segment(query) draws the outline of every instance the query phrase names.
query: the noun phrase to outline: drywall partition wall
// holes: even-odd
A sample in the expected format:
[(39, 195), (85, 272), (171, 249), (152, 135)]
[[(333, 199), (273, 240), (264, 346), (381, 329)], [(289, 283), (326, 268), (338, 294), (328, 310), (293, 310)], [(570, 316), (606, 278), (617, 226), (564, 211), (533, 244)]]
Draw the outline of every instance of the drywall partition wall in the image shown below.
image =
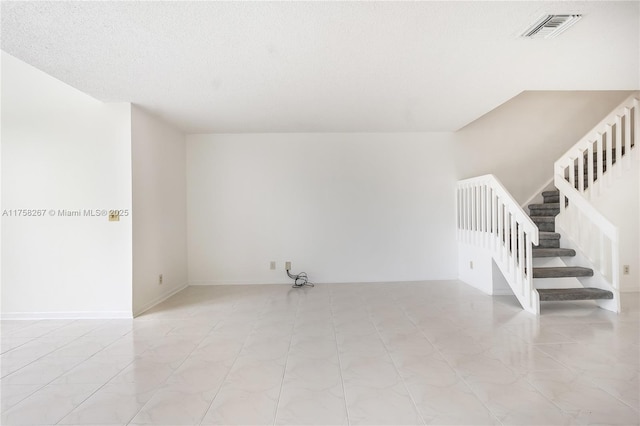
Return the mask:
[(628, 91), (527, 91), (519, 95), (455, 133), (456, 154), (459, 179), (489, 174), (495, 174), (519, 203), (525, 203), (552, 180), (554, 162), (599, 122), (632, 92)]
[[(131, 225), (131, 189), (130, 104), (103, 104), (88, 96), (3, 52), (2, 61), (2, 318), (131, 317)], [(112, 209), (122, 210), (123, 214), (118, 222), (110, 222), (104, 212)]]
[[(292, 261), (293, 272), (306, 271), (314, 282), (349, 282), (402, 281), (457, 278), (455, 227), (455, 181), (451, 134), (215, 134), (187, 136), (187, 175), (189, 284), (234, 284), (291, 282), (285, 275), (284, 261)], [(270, 270), (270, 261), (277, 261), (277, 270)]]
[[(638, 222), (640, 215), (640, 199), (638, 195), (640, 191), (640, 152), (636, 149), (629, 160), (630, 167), (625, 167), (624, 162), (621, 170), (614, 170), (609, 177), (605, 174), (603, 178), (602, 191), (598, 191), (598, 187), (594, 186), (594, 190), (591, 195), (591, 202), (605, 217), (619, 229), (620, 277), (620, 290), (624, 292), (640, 292), (640, 230)], [(629, 274), (624, 274), (623, 269), (624, 264), (629, 266)]]
[(132, 106), (132, 150), (133, 224), (133, 313), (138, 314), (186, 286), (187, 282), (186, 220), (186, 160), (184, 134), (136, 106)]

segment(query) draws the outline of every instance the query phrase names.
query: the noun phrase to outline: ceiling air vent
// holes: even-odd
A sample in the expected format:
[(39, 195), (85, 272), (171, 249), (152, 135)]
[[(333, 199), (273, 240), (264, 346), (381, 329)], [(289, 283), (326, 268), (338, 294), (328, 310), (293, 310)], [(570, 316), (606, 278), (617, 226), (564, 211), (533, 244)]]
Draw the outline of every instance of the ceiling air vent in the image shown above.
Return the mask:
[(574, 14), (567, 14), (563, 15), (546, 15), (541, 18), (534, 24), (525, 31), (522, 35), (523, 37), (532, 38), (552, 38), (557, 36), (573, 25), (582, 18), (582, 15)]

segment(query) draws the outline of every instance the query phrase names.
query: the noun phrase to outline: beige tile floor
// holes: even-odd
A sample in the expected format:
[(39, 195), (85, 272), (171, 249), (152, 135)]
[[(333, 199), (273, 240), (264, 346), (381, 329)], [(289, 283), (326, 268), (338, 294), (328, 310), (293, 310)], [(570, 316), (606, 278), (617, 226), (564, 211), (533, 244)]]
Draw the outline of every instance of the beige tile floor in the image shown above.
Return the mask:
[(1, 410), (2, 425), (97, 425), (334, 424), (503, 424), (563, 425), (568, 424), (639, 424), (640, 312), (637, 294), (625, 296), (625, 313), (618, 315), (599, 309), (592, 302), (545, 304), (539, 319), (522, 311), (511, 297), (489, 297), (457, 281), (444, 282), (318, 285), (314, 288), (292, 289), (287, 286), (242, 286), (190, 287), (135, 320), (2, 321)]

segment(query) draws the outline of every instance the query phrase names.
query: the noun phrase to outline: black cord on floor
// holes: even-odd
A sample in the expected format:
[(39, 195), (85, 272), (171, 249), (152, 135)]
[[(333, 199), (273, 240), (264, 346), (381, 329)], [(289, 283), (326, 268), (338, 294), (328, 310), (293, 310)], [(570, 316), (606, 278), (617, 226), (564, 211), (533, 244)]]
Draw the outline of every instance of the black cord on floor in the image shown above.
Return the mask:
[(302, 273), (296, 275), (292, 274), (291, 274), (289, 270), (286, 270), (287, 275), (294, 280), (293, 288), (298, 288), (306, 286), (314, 287), (314, 284), (308, 281), (308, 278), (306, 272), (300, 272)]

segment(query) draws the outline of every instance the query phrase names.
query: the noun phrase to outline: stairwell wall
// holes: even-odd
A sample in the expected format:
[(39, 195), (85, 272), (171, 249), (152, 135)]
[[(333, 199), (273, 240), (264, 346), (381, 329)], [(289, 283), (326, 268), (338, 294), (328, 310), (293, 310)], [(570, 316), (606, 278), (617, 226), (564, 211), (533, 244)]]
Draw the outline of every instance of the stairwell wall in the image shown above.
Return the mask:
[(589, 131), (605, 116), (629, 95), (632, 91), (525, 91), (461, 129), (454, 134), (457, 163), (457, 178), (462, 179), (493, 173), (519, 203), (523, 204), (533, 196), (537, 196), (553, 177), (555, 161)]

